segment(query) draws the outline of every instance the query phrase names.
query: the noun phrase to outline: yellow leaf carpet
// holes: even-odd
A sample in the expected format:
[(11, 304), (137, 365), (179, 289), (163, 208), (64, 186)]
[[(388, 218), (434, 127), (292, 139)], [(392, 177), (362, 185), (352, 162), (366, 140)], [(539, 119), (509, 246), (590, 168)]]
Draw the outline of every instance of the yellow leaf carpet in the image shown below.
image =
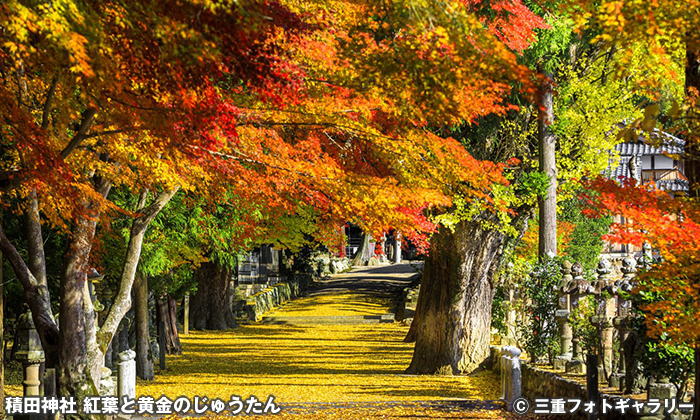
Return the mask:
[[(281, 413), (269, 418), (354, 418), (500, 418), (505, 414), (494, 401), (500, 397), (500, 379), (488, 370), (468, 376), (445, 377), (428, 375), (403, 375), (411, 360), (414, 345), (402, 342), (409, 328), (399, 323), (379, 323), (343, 324), (342, 319), (386, 314), (392, 303), (391, 293), (372, 293), (353, 291), (351, 287), (297, 299), (266, 315), (266, 319), (283, 320), (279, 323), (243, 325), (232, 331), (195, 332), (181, 337), (184, 351), (182, 355), (167, 357), (167, 371), (158, 373), (154, 382), (138, 381), (136, 395), (167, 396), (172, 399), (179, 396), (204, 396), (228, 400), (233, 394), (246, 398), (252, 394), (264, 401), (272, 394), (283, 408)], [(293, 323), (296, 316), (305, 323)], [(369, 277), (370, 273), (355, 273)], [(320, 323), (312, 323), (315, 316)], [(335, 316), (340, 323), (332, 322)]]

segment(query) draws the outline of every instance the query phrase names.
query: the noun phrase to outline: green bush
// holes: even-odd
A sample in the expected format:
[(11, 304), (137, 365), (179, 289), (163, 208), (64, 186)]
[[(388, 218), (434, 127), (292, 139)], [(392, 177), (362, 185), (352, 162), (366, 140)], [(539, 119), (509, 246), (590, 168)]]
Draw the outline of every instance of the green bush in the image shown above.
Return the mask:
[(525, 277), (521, 289), (523, 293), (522, 299), (523, 309), (527, 315), (528, 319), (527, 323), (521, 325), (518, 332), (533, 362), (538, 361), (546, 355), (551, 361), (558, 350), (558, 325), (555, 318), (555, 312), (557, 308), (557, 294), (556, 287), (561, 278), (560, 259), (547, 257), (533, 266), (530, 275)]

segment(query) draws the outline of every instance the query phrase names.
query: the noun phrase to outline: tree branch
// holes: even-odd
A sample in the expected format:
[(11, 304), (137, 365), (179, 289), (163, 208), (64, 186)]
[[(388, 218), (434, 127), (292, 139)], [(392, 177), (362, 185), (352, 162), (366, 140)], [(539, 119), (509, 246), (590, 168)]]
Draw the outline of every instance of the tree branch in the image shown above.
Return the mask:
[(84, 136), (84, 139), (87, 139), (97, 137), (124, 133), (138, 131), (144, 129), (137, 127), (132, 127), (128, 128), (111, 130), (108, 130), (100, 132), (91, 133)]
[[(169, 190), (163, 191), (152, 204), (141, 211), (141, 215), (135, 218), (132, 223), (129, 242), (120, 281), (120, 289), (105, 321), (97, 335), (97, 342), (101, 351), (105, 352), (118, 328), (121, 321), (131, 306), (131, 293), (142, 248), (144, 235), (150, 223), (173, 197), (180, 187)], [(141, 198), (138, 203), (143, 204)]]
[(20, 281), (23, 287), (25, 300), (31, 310), (33, 320), (36, 328), (39, 333), (46, 356), (47, 366), (54, 366), (57, 361), (59, 340), (59, 331), (57, 326), (53, 319), (49, 291), (46, 285), (42, 285), (33, 275), (13, 244), (9, 240), (5, 234), (1, 224), (0, 225), (0, 251), (6, 257), (17, 277)]
[(61, 153), (61, 158), (66, 159), (86, 137), (86, 133), (96, 114), (97, 108), (91, 107), (84, 112), (82, 121), (78, 131), (65, 148)]
[(31, 188), (27, 198), (28, 203), (27, 214), (27, 242), (28, 248), (29, 266), (39, 285), (47, 286), (46, 265), (44, 247), (44, 243), (42, 235), (40, 215), (36, 188)]
[(42, 120), (41, 129), (44, 130), (48, 129), (50, 109), (58, 82), (58, 71), (54, 76), (48, 91), (47, 92), (42, 114)]

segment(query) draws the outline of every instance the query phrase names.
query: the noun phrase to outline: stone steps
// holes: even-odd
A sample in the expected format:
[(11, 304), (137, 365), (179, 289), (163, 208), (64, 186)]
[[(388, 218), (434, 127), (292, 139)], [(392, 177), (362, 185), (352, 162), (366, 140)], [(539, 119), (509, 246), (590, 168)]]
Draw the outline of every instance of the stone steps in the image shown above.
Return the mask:
[(377, 315), (342, 316), (277, 316), (263, 317), (260, 323), (267, 324), (301, 324), (305, 325), (314, 324), (332, 325), (337, 324), (363, 324), (386, 323), (394, 323), (394, 314), (388, 313), (387, 314)]

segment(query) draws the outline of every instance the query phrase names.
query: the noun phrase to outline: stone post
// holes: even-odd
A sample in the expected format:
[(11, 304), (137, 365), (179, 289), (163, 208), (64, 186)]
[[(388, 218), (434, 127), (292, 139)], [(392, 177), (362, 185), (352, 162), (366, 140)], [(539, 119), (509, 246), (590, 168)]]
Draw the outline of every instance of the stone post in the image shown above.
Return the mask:
[(522, 379), (520, 359), (521, 350), (513, 346), (504, 346), (501, 351), (501, 374), (503, 395), (501, 399), (505, 401), (509, 411), (512, 411), (512, 406), (514, 401), (522, 396)]
[(596, 304), (595, 315), (590, 320), (593, 325), (595, 325), (600, 333), (600, 343), (601, 357), (598, 358), (598, 377), (599, 381), (607, 383), (608, 377), (612, 372), (613, 348), (613, 336), (614, 330), (612, 321), (615, 316), (615, 298), (612, 293), (612, 282), (610, 277), (611, 269), (611, 262), (605, 257), (599, 261), (597, 269), (598, 278), (595, 284), (594, 289)]
[(572, 264), (565, 260), (562, 264), (561, 271), (563, 275), (561, 280), (557, 287), (558, 303), (555, 317), (559, 325), (560, 343), (560, 354), (555, 357), (553, 364), (555, 369), (560, 370), (565, 370), (566, 365), (572, 358), (572, 328), (569, 322), (570, 306), (570, 295), (564, 291), (573, 279), (572, 273)]
[(501, 348), (500, 355), (500, 370), (502, 389), (502, 396), (500, 400), (507, 401), (509, 397), (509, 388), (508, 379), (509, 375), (507, 374), (508, 364), (508, 351), (510, 348), (510, 346), (505, 346)]
[[(578, 308), (579, 300), (589, 292), (590, 286), (583, 278), (583, 267), (577, 262), (571, 266), (572, 279), (571, 283), (566, 288), (566, 293), (571, 295), (570, 305), (572, 312)], [(583, 360), (583, 354), (579, 337), (574, 336), (572, 339), (572, 345), (573, 349), (571, 361), (566, 363), (565, 367), (566, 373), (579, 374), (586, 374), (586, 364)]]
[(188, 335), (189, 333), (189, 322), (190, 300), (190, 294), (188, 291), (185, 295), (184, 300), (184, 309), (183, 330), (183, 335)]
[(394, 263), (401, 263), (402, 259), (401, 250), (401, 236), (399, 232), (395, 232), (394, 253), (393, 258), (394, 256)]
[[(55, 368), (46, 368), (44, 374), (44, 397), (57, 397), (58, 395), (57, 391), (56, 370)], [(58, 420), (60, 416), (58, 412), (54, 414), (47, 414), (46, 417), (47, 420)]]
[(162, 318), (158, 323), (158, 328), (159, 350), (159, 366), (161, 371), (165, 371), (166, 367), (166, 356), (165, 358), (166, 350), (165, 323), (165, 322)]
[(135, 399), (136, 373), (136, 364), (135, 360), (136, 353), (132, 350), (127, 350), (119, 353), (118, 376), (118, 396), (121, 402), (126, 397), (131, 399)]
[(617, 316), (613, 320), (613, 325), (618, 330), (619, 344), (619, 360), (617, 372), (613, 373), (609, 379), (609, 385), (622, 391), (626, 388), (624, 384), (627, 364), (633, 361), (626, 361), (626, 353), (625, 349), (628, 345), (627, 341), (631, 330), (630, 319), (631, 301), (622, 296), (631, 291), (636, 269), (636, 262), (631, 257), (626, 257), (623, 261), (622, 271), (623, 275), (622, 279), (617, 286), (618, 300)]

